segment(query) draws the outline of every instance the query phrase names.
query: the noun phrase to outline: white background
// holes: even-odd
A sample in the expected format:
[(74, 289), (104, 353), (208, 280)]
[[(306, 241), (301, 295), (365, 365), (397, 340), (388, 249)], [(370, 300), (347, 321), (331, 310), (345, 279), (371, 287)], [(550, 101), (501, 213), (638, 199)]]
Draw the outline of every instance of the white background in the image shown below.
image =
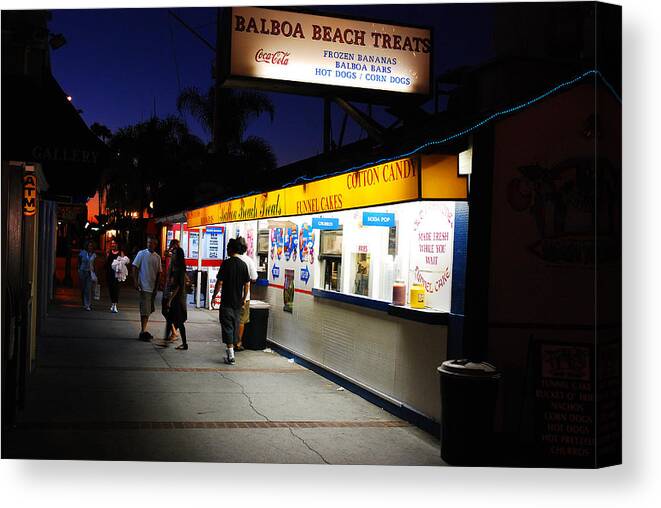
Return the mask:
[[(661, 497), (660, 392), (661, 348), (659, 284), (660, 280), (660, 168), (658, 150), (661, 83), (658, 63), (661, 46), (659, 1), (624, 0), (624, 55), (624, 178), (623, 193), (624, 215), (623, 251), (624, 369), (624, 466), (595, 471), (514, 469), (256, 465), (107, 462), (1, 461), (0, 466), (0, 492), (5, 506), (129, 506), (261, 506), (265, 508), (294, 505), (333, 506), (451, 507), (632, 507), (657, 505)], [(1, 8), (112, 7), (163, 6), (163, 1), (131, 0), (96, 2), (49, 1), (23, 2), (2, 0)], [(193, 5), (218, 6), (218, 1), (196, 0)], [(273, 5), (269, 0), (260, 0), (260, 5)], [(166, 6), (185, 4), (180, 0)], [(288, 5), (305, 3), (289, 0)]]

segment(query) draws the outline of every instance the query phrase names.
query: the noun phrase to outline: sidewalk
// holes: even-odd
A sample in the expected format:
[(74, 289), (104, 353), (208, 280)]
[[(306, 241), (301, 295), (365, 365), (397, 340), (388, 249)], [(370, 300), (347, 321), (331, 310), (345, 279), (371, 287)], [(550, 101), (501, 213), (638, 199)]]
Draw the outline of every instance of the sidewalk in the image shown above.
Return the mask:
[[(238, 352), (236, 366), (223, 364), (224, 346), (221, 342), (216, 312), (189, 308), (188, 331), (189, 351), (176, 351), (173, 346), (164, 349), (138, 340), (139, 322), (137, 294), (123, 287), (118, 314), (111, 314), (105, 293), (90, 313), (81, 309), (78, 290), (60, 289), (39, 342), (37, 369), (32, 378), (25, 412), (16, 429), (10, 432), (2, 458), (81, 459), (277, 463), (379, 464), (398, 465), (441, 465), (438, 440), (350, 392), (273, 352), (249, 351)], [(164, 321), (158, 310), (150, 318), (149, 331), (156, 337), (163, 337)]]

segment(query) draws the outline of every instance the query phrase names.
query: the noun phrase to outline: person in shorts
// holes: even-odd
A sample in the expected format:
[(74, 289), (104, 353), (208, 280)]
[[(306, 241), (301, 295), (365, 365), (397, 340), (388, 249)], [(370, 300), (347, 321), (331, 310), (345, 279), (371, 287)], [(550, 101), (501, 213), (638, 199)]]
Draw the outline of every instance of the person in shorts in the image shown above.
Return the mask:
[[(248, 268), (249, 276), (252, 284), (256, 281), (258, 276), (256, 264), (254, 260), (246, 254), (247, 250), (247, 243), (244, 237), (241, 236), (237, 238), (239, 246), (239, 253), (238, 257), (245, 262)], [(242, 343), (244, 333), (245, 329), (245, 325), (249, 322), (250, 314), (250, 292), (249, 289), (246, 297), (246, 301), (241, 312), (239, 328), (239, 338), (235, 348), (236, 351), (240, 351), (244, 349)]]
[(238, 257), (239, 243), (237, 239), (233, 238), (228, 241), (227, 248), (228, 258), (223, 261), (219, 270), (212, 298), (212, 302), (221, 288), (221, 300), (219, 315), (223, 341), (226, 345), (226, 356), (223, 361), (228, 364), (235, 364), (234, 345), (238, 342), (241, 311), (245, 303), (249, 290), (250, 278), (247, 265)]
[(133, 279), (135, 288), (139, 291), (140, 301), (141, 331), (139, 335), (139, 340), (146, 341), (150, 341), (153, 337), (147, 330), (149, 316), (155, 311), (155, 297), (158, 289), (157, 284), (159, 275), (161, 271), (161, 258), (155, 251), (157, 243), (155, 239), (151, 236), (147, 238), (147, 248), (138, 252), (133, 262)]

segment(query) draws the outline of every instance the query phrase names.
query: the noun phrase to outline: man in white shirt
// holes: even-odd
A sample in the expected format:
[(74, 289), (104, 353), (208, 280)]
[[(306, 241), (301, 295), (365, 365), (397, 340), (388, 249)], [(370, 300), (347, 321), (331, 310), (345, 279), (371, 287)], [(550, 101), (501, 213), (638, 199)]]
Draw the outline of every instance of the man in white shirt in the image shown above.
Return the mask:
[[(258, 277), (256, 263), (252, 258), (246, 255), (247, 249), (247, 244), (245, 238), (240, 236), (237, 239), (239, 246), (239, 251), (238, 256), (247, 266), (251, 283), (254, 283)], [(235, 350), (239, 351), (243, 350), (242, 341), (245, 328), (245, 324), (249, 322), (250, 310), (250, 293), (249, 290), (240, 316), (239, 331), (239, 339), (235, 347)]]
[(133, 262), (133, 279), (135, 288), (139, 291), (140, 295), (141, 332), (138, 340), (149, 341), (154, 337), (147, 330), (147, 326), (149, 317), (154, 311), (154, 304), (156, 293), (158, 289), (158, 278), (161, 271), (161, 258), (155, 251), (157, 243), (154, 237), (149, 236), (147, 239), (147, 248), (138, 252)]

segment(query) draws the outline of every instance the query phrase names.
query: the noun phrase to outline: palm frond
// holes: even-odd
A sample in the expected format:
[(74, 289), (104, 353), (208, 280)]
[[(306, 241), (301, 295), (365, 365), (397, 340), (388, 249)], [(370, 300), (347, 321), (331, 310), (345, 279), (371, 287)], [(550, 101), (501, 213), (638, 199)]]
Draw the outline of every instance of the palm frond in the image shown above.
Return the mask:
[(177, 99), (177, 108), (179, 112), (189, 114), (199, 122), (202, 127), (206, 132), (211, 133), (213, 129), (213, 103), (210, 99), (209, 93), (205, 94), (200, 91), (197, 87), (192, 86), (184, 88)]

